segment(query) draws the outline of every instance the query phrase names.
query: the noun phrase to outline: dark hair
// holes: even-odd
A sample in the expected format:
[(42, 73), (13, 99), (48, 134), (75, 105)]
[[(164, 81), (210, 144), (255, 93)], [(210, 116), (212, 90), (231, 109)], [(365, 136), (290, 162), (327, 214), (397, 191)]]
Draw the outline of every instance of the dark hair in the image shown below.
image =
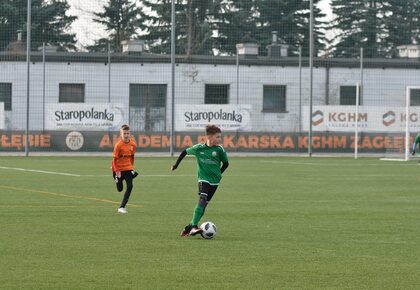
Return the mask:
[(128, 124), (124, 124), (121, 126), (121, 130), (125, 131), (130, 130), (130, 128)]
[(210, 124), (206, 126), (206, 135), (213, 135), (219, 133), (221, 133), (221, 129), (215, 125), (210, 125)]

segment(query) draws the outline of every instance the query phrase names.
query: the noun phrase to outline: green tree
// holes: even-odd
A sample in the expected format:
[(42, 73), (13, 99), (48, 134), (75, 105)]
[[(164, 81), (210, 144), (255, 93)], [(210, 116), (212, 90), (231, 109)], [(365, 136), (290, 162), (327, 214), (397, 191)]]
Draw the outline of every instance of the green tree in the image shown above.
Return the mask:
[(221, 53), (236, 54), (236, 44), (241, 43), (258, 43), (259, 38), (256, 32), (258, 11), (255, 5), (256, 0), (240, 0), (238, 1), (226, 1), (222, 4), (220, 13), (218, 19), (216, 20), (217, 28), (216, 46), (220, 51)]
[(213, 46), (213, 37), (212, 37), (214, 26), (212, 20), (216, 18), (219, 7), (219, 1), (209, 0), (187, 0), (186, 6), (184, 8), (184, 13), (180, 14), (185, 16), (185, 36), (186, 40), (184, 45), (185, 49), (185, 54), (189, 57), (193, 54), (204, 54), (211, 53)]
[(360, 55), (360, 48), (364, 47), (364, 57), (379, 57), (388, 56), (390, 45), (387, 39), (388, 19), (390, 15), (390, 2), (383, 0), (332, 0), (332, 7), (333, 13), (337, 16), (331, 28), (339, 32), (332, 42), (334, 49), (333, 56), (340, 57), (356, 57)]
[[(76, 40), (75, 35), (68, 32), (70, 26), (78, 17), (66, 15), (69, 6), (66, 0), (52, 0), (48, 1), (38, 0), (31, 0), (31, 48), (34, 50), (44, 42), (50, 45), (55, 45), (62, 49), (75, 49)], [(4, 50), (11, 42), (16, 40), (18, 31), (22, 31), (23, 39), (26, 39), (27, 19), (27, 0), (2, 0), (0, 3), (0, 50)]]
[[(274, 0), (240, 0), (236, 1), (224, 2), (218, 23), (219, 38), (218, 36), (219, 46), (223, 52), (231, 53), (235, 53), (237, 43), (250, 42), (258, 43), (260, 46), (260, 54), (266, 54), (266, 46), (272, 43), (272, 35), (273, 31), (277, 31), (280, 41), (286, 44), (290, 45), (292, 51), (297, 51), (298, 46), (302, 46), (304, 55), (308, 55), (309, 47), (309, 19), (310, 13), (309, 0), (286, 0), (282, 1)], [(315, 47), (318, 52), (324, 47), (325, 39), (324, 33), (321, 31), (322, 23), (319, 19), (325, 15), (314, 5), (314, 31)], [(314, 4), (320, 2), (315, 0)]]
[(105, 31), (109, 33), (109, 37), (96, 40), (95, 44), (87, 47), (91, 51), (106, 51), (108, 48), (108, 43), (110, 43), (111, 49), (114, 51), (121, 51), (121, 41), (131, 39), (138, 34), (139, 30), (143, 28), (144, 13), (143, 13), (141, 8), (136, 5), (138, 1), (124, 0), (110, 0), (104, 7), (104, 12), (95, 12), (94, 22), (99, 23), (105, 26)]
[[(185, 54), (189, 57), (194, 54), (207, 54), (211, 53), (213, 46), (214, 19), (217, 18), (217, 14), (221, 0), (177, 0), (175, 5), (176, 15), (176, 53)], [(152, 51), (158, 53), (169, 53), (171, 44), (171, 0), (146, 1), (142, 2), (146, 8), (152, 12), (146, 16), (147, 28), (147, 33), (143, 38), (147, 40)]]
[(395, 0), (390, 0), (391, 5), (390, 7), (391, 15), (386, 19), (388, 32), (386, 39), (390, 46), (389, 54), (394, 57), (397, 53), (397, 46), (411, 44), (420, 44), (420, 0), (407, 0), (403, 1)]
[[(272, 31), (277, 31), (280, 39), (287, 44), (291, 45), (290, 51), (297, 52), (299, 46), (301, 46), (303, 55), (309, 56), (310, 0), (289, 0), (285, 1), (269, 0), (260, 0), (258, 3), (258, 10), (259, 14), (257, 28), (257, 34), (259, 37), (259, 43), (264, 47), (271, 43), (272, 36)], [(325, 16), (317, 6), (318, 0), (313, 0), (314, 5), (313, 9), (314, 17), (314, 56), (323, 49), (326, 41), (324, 32), (322, 30), (324, 23), (319, 19)]]

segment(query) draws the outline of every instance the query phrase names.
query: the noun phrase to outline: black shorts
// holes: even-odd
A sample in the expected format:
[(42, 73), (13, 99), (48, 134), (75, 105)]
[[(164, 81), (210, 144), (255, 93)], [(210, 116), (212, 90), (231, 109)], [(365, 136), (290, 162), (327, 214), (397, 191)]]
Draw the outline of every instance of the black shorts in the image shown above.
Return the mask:
[(216, 185), (212, 185), (206, 182), (199, 182), (198, 185), (198, 194), (200, 195), (204, 195), (206, 198), (208, 203), (212, 198), (213, 196), (216, 191), (218, 186)]
[(116, 183), (120, 182), (124, 180), (132, 180), (133, 171), (129, 170), (127, 171), (121, 171), (121, 177), (119, 178), (117, 177), (115, 172), (113, 172), (113, 179), (114, 179)]

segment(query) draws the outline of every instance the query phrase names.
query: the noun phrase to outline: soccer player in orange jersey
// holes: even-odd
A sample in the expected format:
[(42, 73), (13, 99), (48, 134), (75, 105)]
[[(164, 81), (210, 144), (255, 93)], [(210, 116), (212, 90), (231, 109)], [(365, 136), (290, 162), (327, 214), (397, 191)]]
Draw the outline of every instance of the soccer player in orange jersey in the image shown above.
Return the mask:
[(129, 125), (123, 124), (120, 129), (120, 139), (114, 146), (112, 166), (113, 176), (116, 183), (117, 189), (120, 193), (123, 189), (123, 180), (127, 181), (126, 182), (126, 190), (121, 204), (118, 210), (118, 212), (123, 214), (127, 213), (126, 206), (132, 191), (133, 185), (133, 180), (138, 174), (134, 169), (134, 157), (136, 150), (136, 144), (131, 137)]

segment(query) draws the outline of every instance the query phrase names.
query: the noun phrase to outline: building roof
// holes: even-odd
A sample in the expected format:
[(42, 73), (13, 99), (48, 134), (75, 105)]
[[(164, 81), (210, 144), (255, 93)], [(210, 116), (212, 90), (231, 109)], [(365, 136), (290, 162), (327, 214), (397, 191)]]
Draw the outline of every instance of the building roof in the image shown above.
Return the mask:
[[(82, 63), (86, 62), (91, 63), (108, 63), (108, 53), (78, 52), (46, 52), (46, 62), (63, 62), (67, 63), (71, 62)], [(389, 59), (381, 58), (364, 58), (363, 65), (364, 68), (393, 68), (420, 69), (420, 60), (416, 58), (412, 59), (404, 58)], [(240, 65), (255, 66), (271, 66), (294, 67), (299, 66), (299, 57), (284, 57), (276, 58), (265, 56), (258, 56), (248, 57), (240, 56), (239, 61)], [(171, 59), (169, 54), (155, 54), (149, 53), (133, 54), (113, 53), (111, 56), (111, 63), (170, 63)], [(215, 56), (195, 55), (189, 58), (184, 55), (176, 55), (176, 63), (206, 64), (217, 65), (236, 65), (237, 60), (236, 56)], [(314, 58), (314, 67), (333, 67), (356, 68), (360, 67), (360, 60), (355, 58)], [(0, 62), (9, 61), (26, 61), (26, 53), (20, 53), (0, 52)], [(31, 52), (31, 62), (42, 62), (42, 52)], [(307, 67), (309, 63), (308, 58), (302, 58), (302, 66)]]

